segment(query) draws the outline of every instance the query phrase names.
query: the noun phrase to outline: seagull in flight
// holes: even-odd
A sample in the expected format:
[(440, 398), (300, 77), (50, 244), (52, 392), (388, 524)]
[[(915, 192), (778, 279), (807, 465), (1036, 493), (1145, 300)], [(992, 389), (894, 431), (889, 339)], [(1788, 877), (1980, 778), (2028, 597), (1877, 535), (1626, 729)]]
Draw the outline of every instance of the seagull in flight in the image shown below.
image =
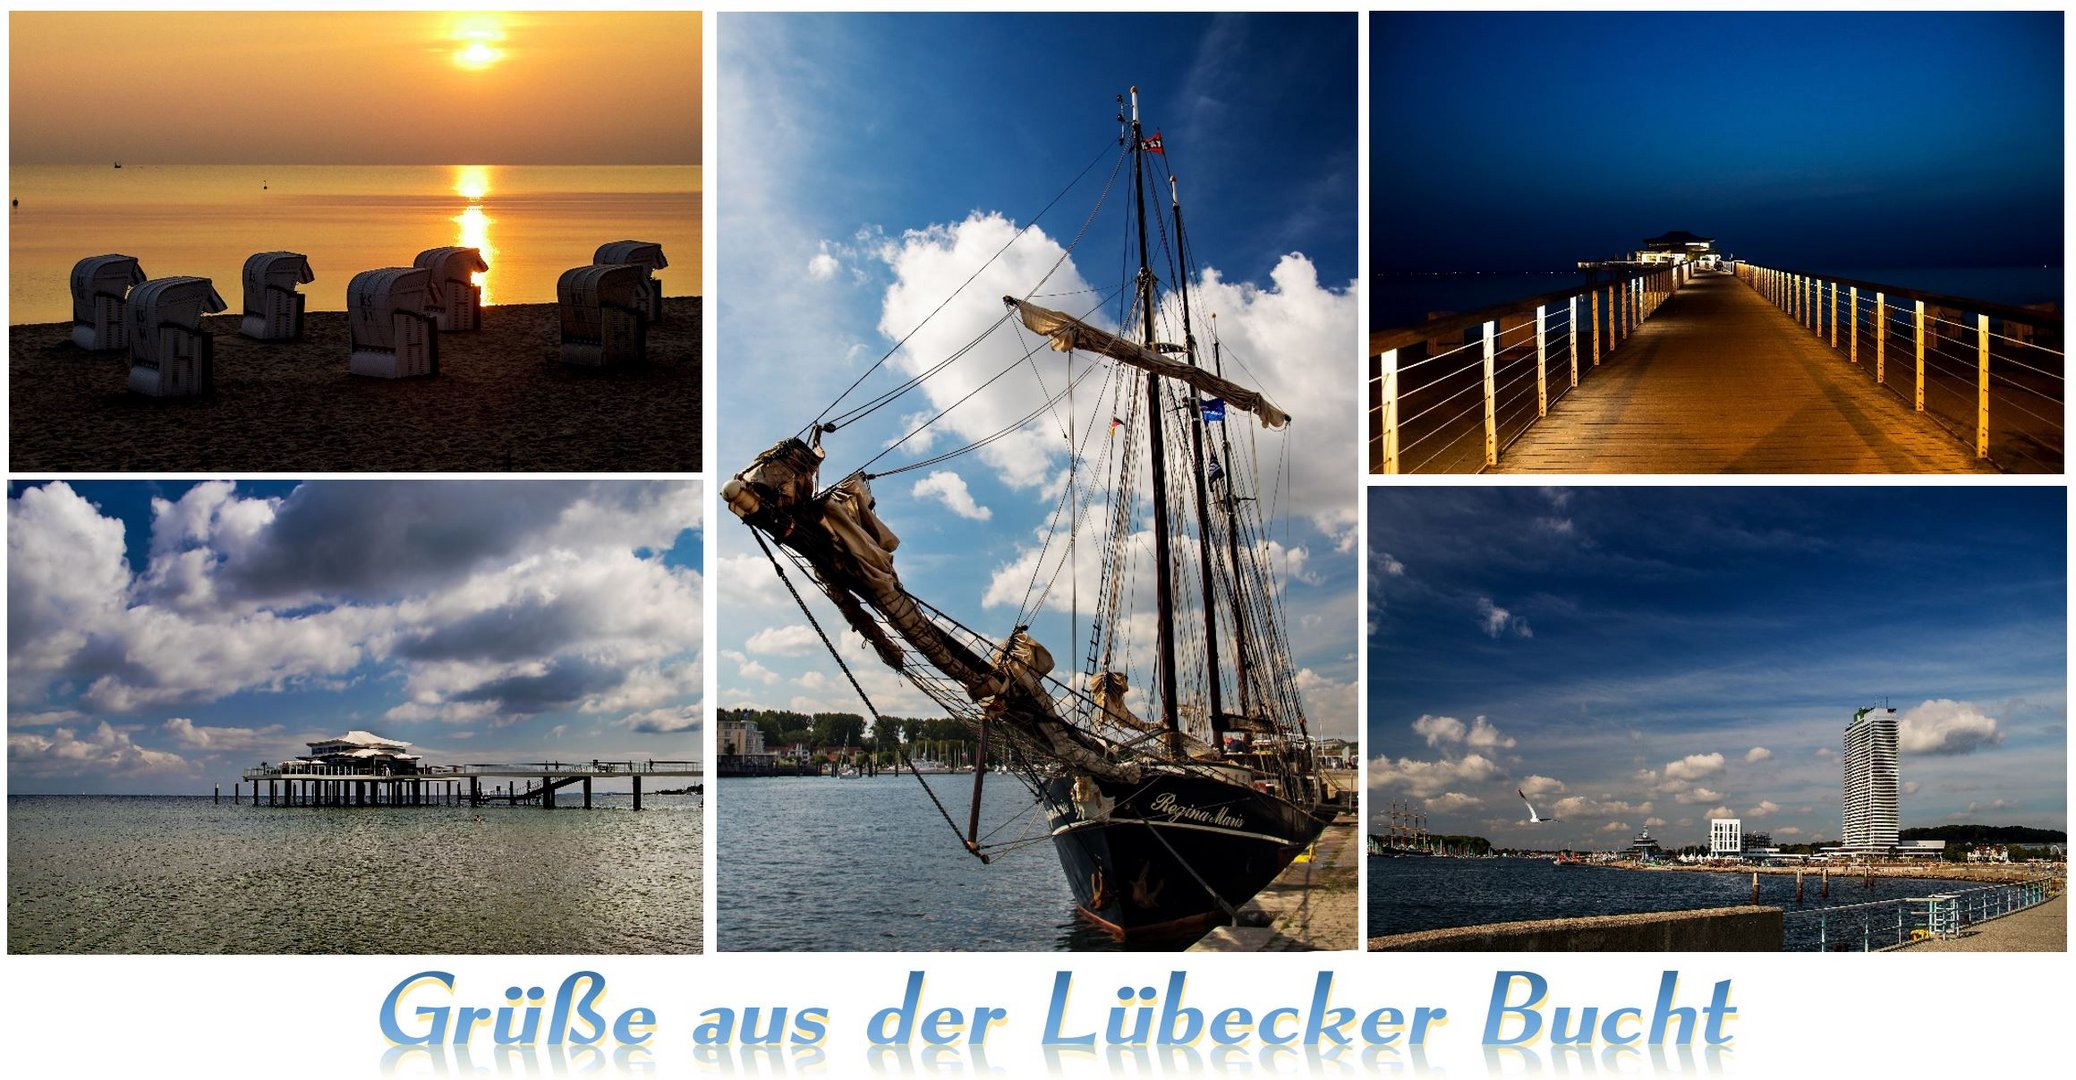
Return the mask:
[(1530, 816), (1526, 824), (1538, 824), (1558, 821), (1558, 819), (1540, 817), (1531, 803), (1520, 789), (1517, 789), (1517, 795), (1521, 797), (1528, 809)]

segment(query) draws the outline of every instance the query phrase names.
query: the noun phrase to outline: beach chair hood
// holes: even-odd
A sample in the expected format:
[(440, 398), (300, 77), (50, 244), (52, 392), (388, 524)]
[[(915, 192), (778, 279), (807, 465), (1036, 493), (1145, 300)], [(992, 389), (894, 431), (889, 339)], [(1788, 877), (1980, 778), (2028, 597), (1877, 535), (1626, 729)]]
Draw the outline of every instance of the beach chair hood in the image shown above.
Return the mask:
[(400, 311), (422, 315), (439, 302), (440, 291), (429, 270), (422, 267), (367, 270), (354, 275), (348, 286), (348, 304), (352, 343), (357, 348), (364, 346), (392, 349), (396, 347), (394, 314)]
[(633, 240), (624, 240), (603, 244), (596, 250), (593, 263), (607, 265), (630, 264), (646, 267), (652, 270), (665, 268), (669, 265), (660, 244)]
[(106, 254), (81, 259), (73, 268), (70, 280), (75, 322), (90, 323), (94, 321), (96, 297), (107, 297), (121, 302), (132, 287), (144, 283), (147, 279), (135, 257), (119, 254)]

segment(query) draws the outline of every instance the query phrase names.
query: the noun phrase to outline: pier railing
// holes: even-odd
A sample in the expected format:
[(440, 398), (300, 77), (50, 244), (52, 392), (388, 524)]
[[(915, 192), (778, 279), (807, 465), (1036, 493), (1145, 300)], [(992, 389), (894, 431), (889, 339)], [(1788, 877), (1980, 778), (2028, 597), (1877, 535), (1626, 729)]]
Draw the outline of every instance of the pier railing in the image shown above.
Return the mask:
[(1882, 385), (1973, 447), (1977, 456), (2009, 471), (2058, 472), (2063, 471), (2065, 390), (2063, 318), (2059, 311), (2017, 307), (1884, 284), (1742, 263), (1735, 268), (1739, 278)]
[(1693, 275), (1692, 263), (1639, 268), (1594, 284), (1431, 319), (1421, 325), (1375, 332), (1370, 339), (1370, 470), (1374, 473), (1474, 473), (1497, 464), (1505, 449), (1594, 368)]
[(1968, 927), (2043, 903), (2054, 895), (2052, 878), (1856, 904), (1787, 911), (1784, 926), (1785, 951), (1874, 951), (1906, 945), (1921, 940), (1957, 937)]

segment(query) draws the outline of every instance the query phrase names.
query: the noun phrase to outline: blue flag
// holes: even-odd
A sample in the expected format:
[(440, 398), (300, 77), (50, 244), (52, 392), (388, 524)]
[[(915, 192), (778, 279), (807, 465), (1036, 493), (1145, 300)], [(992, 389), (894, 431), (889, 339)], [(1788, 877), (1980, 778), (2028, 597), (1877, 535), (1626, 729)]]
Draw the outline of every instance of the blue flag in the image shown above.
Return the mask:
[(1225, 402), (1220, 398), (1211, 398), (1200, 401), (1202, 417), (1205, 422), (1222, 422), (1225, 418)]

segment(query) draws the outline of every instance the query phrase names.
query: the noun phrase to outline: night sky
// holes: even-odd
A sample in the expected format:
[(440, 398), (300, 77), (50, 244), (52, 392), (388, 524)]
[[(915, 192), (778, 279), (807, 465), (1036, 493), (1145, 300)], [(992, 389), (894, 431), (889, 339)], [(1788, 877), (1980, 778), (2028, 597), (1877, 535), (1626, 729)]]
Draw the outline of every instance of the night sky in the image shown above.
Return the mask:
[(1643, 238), (1679, 228), (1716, 238), (1719, 250), (1784, 266), (1922, 267), (2060, 265), (2062, 227), (2062, 13), (1840, 13), (1629, 13), (1375, 14), (1372, 25), (1372, 262), (1377, 271), (1544, 270), (1632, 249)]

